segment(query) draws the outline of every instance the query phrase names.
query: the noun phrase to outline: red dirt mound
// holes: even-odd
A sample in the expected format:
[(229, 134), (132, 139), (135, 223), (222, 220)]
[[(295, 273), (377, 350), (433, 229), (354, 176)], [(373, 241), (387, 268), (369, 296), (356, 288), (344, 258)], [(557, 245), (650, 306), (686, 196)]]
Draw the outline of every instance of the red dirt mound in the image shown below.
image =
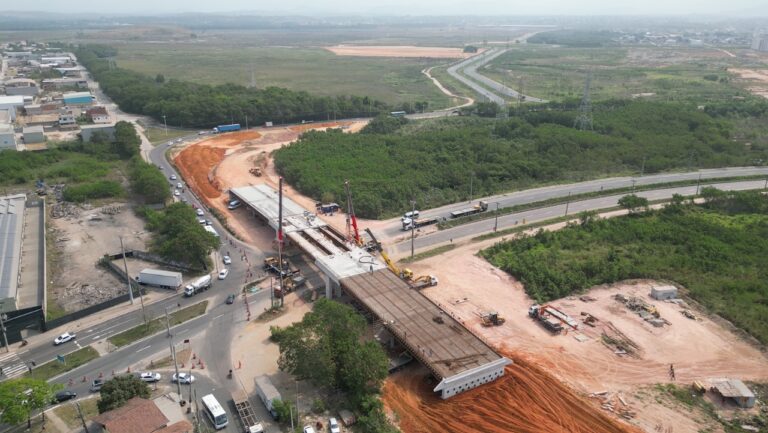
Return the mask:
[(516, 356), (510, 356), (516, 363), (506, 368), (505, 376), (493, 382), (444, 401), (434, 394), (422, 375), (406, 371), (393, 375), (385, 382), (383, 399), (386, 406), (395, 411), (400, 420), (400, 428), (405, 433), (429, 433), (438, 431), (456, 433), (472, 432), (489, 433), (641, 433), (638, 429), (610, 417), (538, 366)]
[(175, 157), (175, 162), (187, 184), (192, 188), (204, 199), (212, 200), (220, 196), (221, 193), (209, 178), (209, 174), (222, 160), (226, 149), (195, 144), (186, 148)]

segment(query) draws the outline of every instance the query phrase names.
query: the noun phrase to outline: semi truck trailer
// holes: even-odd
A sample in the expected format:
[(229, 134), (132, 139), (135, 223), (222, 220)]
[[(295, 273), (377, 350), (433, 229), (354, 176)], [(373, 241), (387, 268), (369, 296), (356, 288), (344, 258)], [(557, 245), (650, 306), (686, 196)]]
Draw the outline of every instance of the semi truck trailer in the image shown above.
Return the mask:
[(240, 124), (228, 124), (226, 125), (220, 125), (216, 127), (212, 128), (214, 133), (219, 133), (237, 131), (241, 129), (241, 128)]
[(267, 376), (261, 376), (255, 379), (256, 387), (256, 391), (262, 402), (273, 418), (277, 420), (278, 415), (273, 405), (274, 400), (283, 400), (280, 394), (271, 382)]
[(488, 203), (481, 200), (478, 204), (471, 207), (452, 212), (451, 213), (451, 218), (457, 218), (471, 215), (483, 212), (488, 209)]
[(136, 278), (137, 282), (142, 285), (148, 285), (166, 288), (171, 288), (176, 289), (182, 285), (182, 274), (178, 272), (168, 271), (153, 269), (143, 269)]

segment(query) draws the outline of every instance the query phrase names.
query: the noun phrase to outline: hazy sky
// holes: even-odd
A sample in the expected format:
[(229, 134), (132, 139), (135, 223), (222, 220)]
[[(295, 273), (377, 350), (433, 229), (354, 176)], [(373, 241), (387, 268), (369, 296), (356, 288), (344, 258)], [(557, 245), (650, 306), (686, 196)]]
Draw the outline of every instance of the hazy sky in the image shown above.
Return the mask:
[(132, 14), (194, 12), (223, 12), (250, 11), (279, 14), (310, 14), (321, 13), (325, 15), (368, 14), (403, 15), (490, 15), (624, 15), (678, 15), (697, 14), (763, 16), (768, 15), (768, 1), (764, 0), (562, 0), (538, 0), (532, 1), (506, 0), (286, 0), (276, 1), (254, 0), (101, 0), (27, 0), (23, 2), (9, 2), (0, 9), (12, 9), (57, 12), (127, 13)]

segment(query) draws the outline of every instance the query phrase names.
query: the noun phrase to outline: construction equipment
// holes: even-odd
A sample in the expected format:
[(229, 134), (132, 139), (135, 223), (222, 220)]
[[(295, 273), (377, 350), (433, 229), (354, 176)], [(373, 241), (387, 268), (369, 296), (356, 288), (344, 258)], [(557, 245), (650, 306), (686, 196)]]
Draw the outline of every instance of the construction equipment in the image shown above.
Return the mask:
[(683, 314), (686, 317), (693, 320), (695, 320), (698, 318), (689, 310), (685, 309), (680, 311), (682, 315)]
[(505, 323), (506, 319), (501, 316), (501, 315), (494, 311), (480, 316), (481, 317), (482, 325), (486, 327), (495, 326), (499, 326)]
[(582, 312), (581, 315), (585, 317), (582, 319), (583, 323), (592, 327), (595, 327), (596, 324), (599, 320), (594, 316), (589, 313), (585, 312)]
[(249, 173), (257, 177), (263, 176), (262, 175), (262, 173), (261, 168), (257, 167), (252, 167), (254, 168), (249, 169)]
[(554, 333), (558, 333), (562, 331), (563, 327), (562, 324), (565, 324), (575, 330), (578, 330), (578, 322), (577, 322), (565, 313), (550, 305), (542, 305), (534, 304), (529, 309), (529, 316), (538, 320), (549, 330)]
[(264, 431), (263, 427), (257, 418), (254, 412), (246, 393), (240, 389), (232, 393), (232, 398), (237, 412), (244, 427), (244, 433), (260, 433)]
[(421, 289), (427, 287), (435, 286), (439, 283), (437, 277), (430, 275), (424, 275), (414, 279), (410, 282), (412, 289)]
[(467, 216), (486, 211), (488, 208), (488, 203), (481, 200), (478, 204), (471, 207), (451, 212), (451, 218), (457, 218)]
[(367, 251), (371, 252), (376, 251), (381, 252), (382, 250), (381, 244), (377, 239), (369, 228), (364, 229), (368, 234), (371, 239), (371, 240), (364, 245), (364, 247)]
[(410, 218), (405, 218), (401, 219), (403, 231), (406, 231), (425, 226), (438, 223), (440, 219), (437, 217), (433, 217), (429, 218), (414, 219)]
[(362, 241), (359, 234), (356, 217), (355, 215), (350, 188), (349, 182), (348, 180), (344, 182), (345, 190), (347, 198), (347, 205), (348, 209), (347, 214), (347, 236), (352, 240), (359, 246), (362, 246)]
[(283, 259), (282, 264), (282, 271), (280, 271), (279, 261), (277, 257), (271, 256), (264, 259), (264, 269), (270, 272), (272, 272), (284, 278), (289, 277), (300, 272), (297, 268), (292, 268), (289, 261), (287, 259)]

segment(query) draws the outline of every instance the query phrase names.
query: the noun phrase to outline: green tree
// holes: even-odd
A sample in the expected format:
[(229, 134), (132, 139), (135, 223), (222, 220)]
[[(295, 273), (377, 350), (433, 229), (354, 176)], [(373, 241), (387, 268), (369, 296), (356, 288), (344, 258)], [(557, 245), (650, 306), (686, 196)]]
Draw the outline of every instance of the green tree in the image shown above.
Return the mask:
[(178, 202), (168, 206), (163, 213), (147, 213), (149, 223), (147, 227), (156, 233), (151, 249), (162, 256), (171, 259), (194, 265), (208, 265), (210, 252), (214, 249), (219, 247), (221, 242), (219, 238), (208, 232), (198, 222), (194, 211), (189, 205)]
[(132, 123), (121, 121), (115, 124), (115, 138), (113, 142), (113, 147), (116, 153), (123, 159), (128, 159), (140, 153), (139, 152), (141, 141)]
[(100, 391), (100, 399), (97, 404), (99, 413), (103, 413), (123, 406), (126, 402), (132, 398), (137, 397), (148, 399), (151, 395), (151, 391), (147, 383), (132, 375), (122, 375), (106, 381), (103, 385)]
[(643, 210), (647, 210), (649, 203), (647, 198), (641, 197), (634, 194), (630, 194), (620, 198), (618, 201), (619, 206), (629, 211), (630, 214), (634, 214)]
[(155, 82), (159, 84), (161, 84), (165, 83), (165, 78), (163, 74), (157, 74), (155, 78)]
[(282, 424), (286, 425), (290, 425), (291, 421), (291, 416), (296, 417), (297, 415), (296, 407), (289, 401), (284, 401), (276, 398), (272, 402), (274, 410), (276, 414), (276, 419)]
[(27, 427), (31, 429), (31, 415), (33, 411), (44, 409), (53, 399), (55, 392), (63, 388), (62, 384), (50, 384), (43, 380), (26, 378), (21, 379), (13, 379), (0, 383), (0, 420), (5, 423), (13, 425), (19, 424), (25, 420), (27, 421)]

